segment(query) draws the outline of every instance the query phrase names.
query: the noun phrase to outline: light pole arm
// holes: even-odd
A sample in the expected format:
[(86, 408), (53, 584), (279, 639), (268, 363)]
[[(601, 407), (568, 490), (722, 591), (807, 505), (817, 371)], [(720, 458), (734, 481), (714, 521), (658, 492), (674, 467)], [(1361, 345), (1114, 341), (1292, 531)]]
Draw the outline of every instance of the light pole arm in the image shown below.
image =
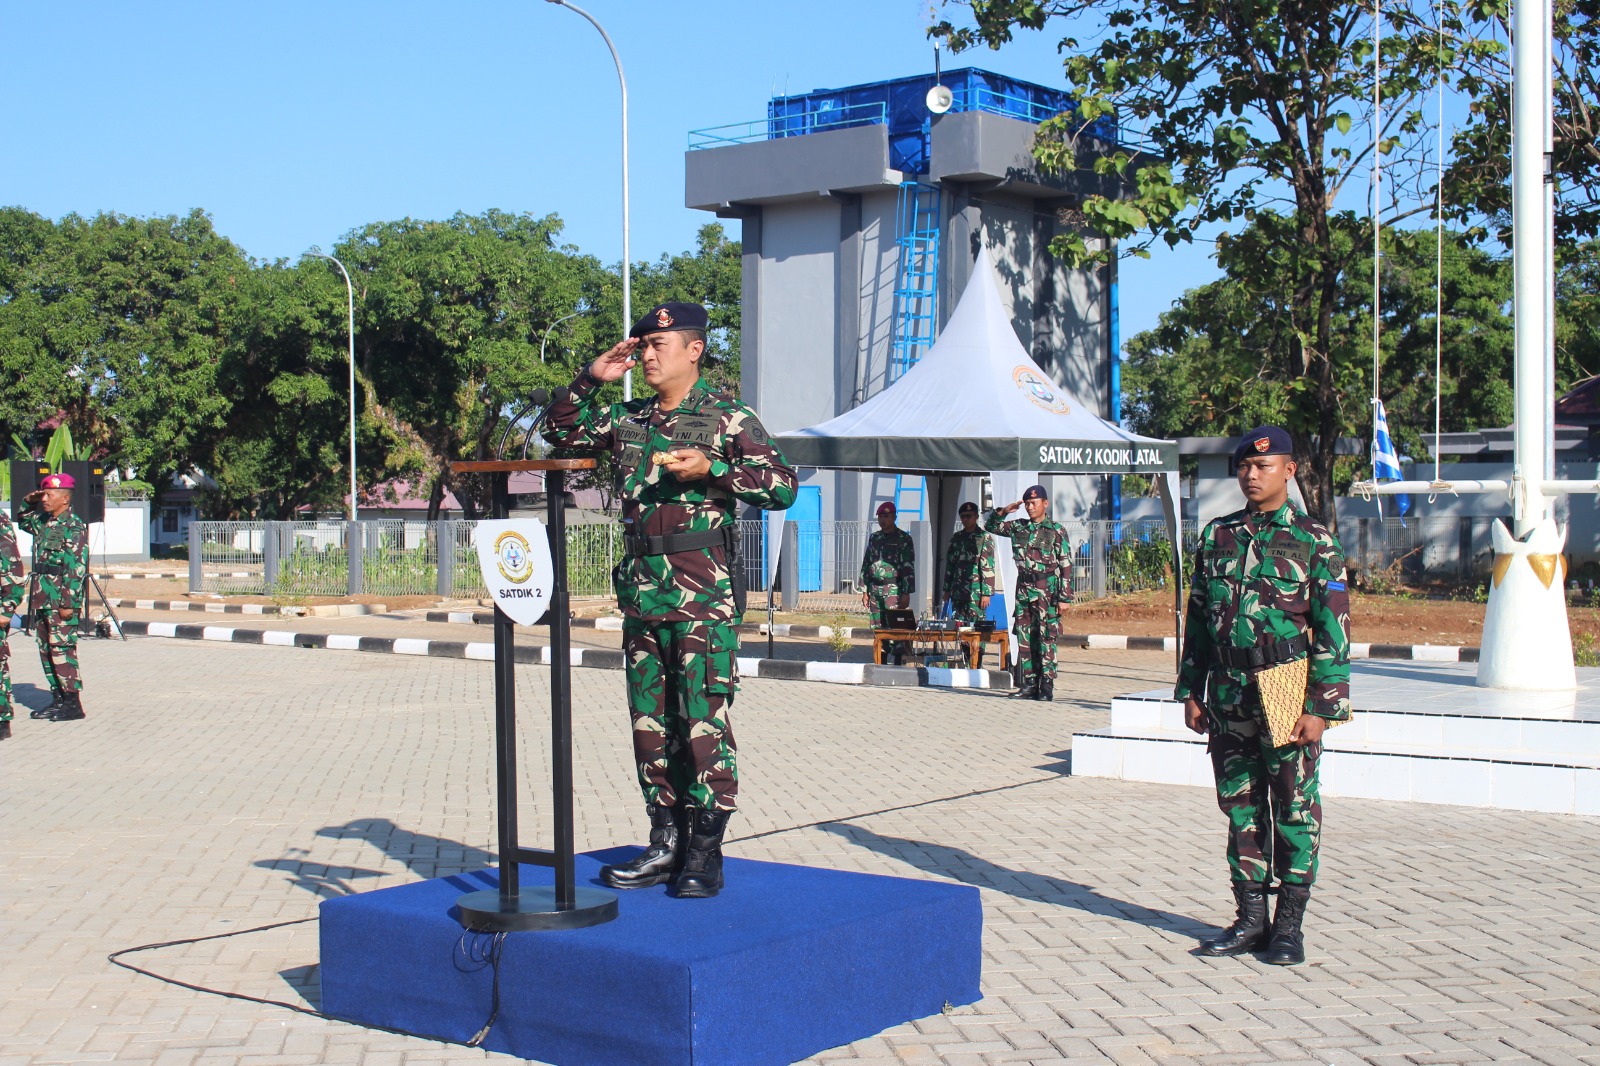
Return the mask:
[(350, 491), (349, 520), (353, 523), (357, 517), (356, 427), (355, 382), (355, 330), (353, 306), (353, 285), (349, 274), (343, 263), (334, 256), (318, 252), (309, 252), (311, 256), (328, 260), (336, 266), (343, 277), (347, 288), (348, 332), (348, 376), (349, 430), (349, 469)]
[(550, 335), (554, 328), (563, 322), (582, 315), (585, 311), (577, 311), (556, 320), (547, 328), (541, 341), (540, 356), (541, 363), (545, 363), (545, 350)]
[[(629, 242), (629, 198), (628, 113), (627, 84), (620, 57), (611, 39), (599, 22), (585, 10), (565, 0), (546, 0), (554, 4), (568, 8), (588, 21), (601, 35), (610, 52), (617, 70), (621, 92), (621, 177), (622, 199), (622, 327), (625, 336), (633, 323), (631, 312), (631, 264)], [(633, 373), (629, 369), (623, 378), (624, 400), (632, 400), (631, 378)]]

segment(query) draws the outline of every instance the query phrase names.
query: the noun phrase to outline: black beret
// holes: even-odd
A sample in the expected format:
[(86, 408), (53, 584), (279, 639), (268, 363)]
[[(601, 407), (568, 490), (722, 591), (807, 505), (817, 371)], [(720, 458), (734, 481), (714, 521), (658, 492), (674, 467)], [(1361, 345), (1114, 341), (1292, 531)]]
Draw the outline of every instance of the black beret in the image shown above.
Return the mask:
[(1245, 457), (1254, 456), (1283, 455), (1292, 457), (1294, 453), (1292, 438), (1286, 430), (1275, 426), (1265, 425), (1254, 428), (1243, 435), (1233, 454), (1233, 462), (1236, 467)]
[(966, 501), (961, 504), (958, 509), (958, 514), (977, 514), (979, 510), (978, 505), (971, 501)]
[(1024, 501), (1031, 499), (1037, 499), (1048, 500), (1049, 496), (1045, 488), (1041, 485), (1036, 484), (1025, 490), (1022, 497)]
[(655, 306), (635, 323), (629, 333), (629, 337), (640, 338), (653, 333), (689, 330), (705, 331), (708, 327), (708, 313), (704, 307), (697, 304), (681, 302), (666, 302)]

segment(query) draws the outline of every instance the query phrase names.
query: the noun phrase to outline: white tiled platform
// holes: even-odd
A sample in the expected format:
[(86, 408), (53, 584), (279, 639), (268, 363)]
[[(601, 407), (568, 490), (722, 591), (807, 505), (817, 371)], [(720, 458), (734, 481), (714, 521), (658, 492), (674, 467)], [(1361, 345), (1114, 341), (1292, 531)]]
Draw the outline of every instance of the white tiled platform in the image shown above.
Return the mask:
[[(1424, 802), (1600, 816), (1600, 669), (1579, 669), (1577, 691), (1553, 693), (1517, 693), (1478, 688), (1474, 683), (1476, 665), (1370, 661), (1352, 664), (1353, 720), (1326, 732), (1321, 775), (1323, 795)], [(1183, 727), (1182, 707), (1161, 689), (1113, 698), (1110, 728), (1074, 735), (1073, 775), (1166, 783), (1212, 786), (1213, 774), (1204, 739)]]

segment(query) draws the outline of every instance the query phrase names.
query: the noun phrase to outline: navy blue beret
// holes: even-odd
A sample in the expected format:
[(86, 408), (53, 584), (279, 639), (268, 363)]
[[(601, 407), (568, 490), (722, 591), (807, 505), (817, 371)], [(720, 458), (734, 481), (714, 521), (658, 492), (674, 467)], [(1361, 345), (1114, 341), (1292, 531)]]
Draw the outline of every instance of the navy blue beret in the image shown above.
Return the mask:
[(1024, 501), (1031, 499), (1036, 499), (1049, 500), (1048, 494), (1044, 487), (1036, 484), (1025, 490), (1022, 497)]
[(1275, 426), (1265, 425), (1254, 428), (1243, 435), (1233, 454), (1233, 462), (1236, 467), (1243, 459), (1251, 456), (1283, 455), (1292, 457), (1294, 453), (1292, 438), (1286, 430)]
[(633, 326), (629, 333), (629, 337), (640, 338), (652, 333), (689, 330), (705, 331), (708, 327), (708, 312), (702, 305), (683, 302), (667, 302), (657, 305), (643, 315)]

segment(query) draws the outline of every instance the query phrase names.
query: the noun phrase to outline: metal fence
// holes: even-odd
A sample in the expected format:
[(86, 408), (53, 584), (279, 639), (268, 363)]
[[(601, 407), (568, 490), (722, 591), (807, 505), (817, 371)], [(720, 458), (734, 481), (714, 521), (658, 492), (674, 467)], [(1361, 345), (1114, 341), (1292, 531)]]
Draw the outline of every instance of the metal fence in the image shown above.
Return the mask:
[[(283, 597), (370, 595), (434, 595), (444, 598), (485, 597), (472, 538), (473, 522), (383, 519), (352, 523), (336, 520), (304, 522), (197, 522), (190, 525), (190, 592)], [(1480, 580), (1492, 567), (1491, 517), (1438, 517), (1408, 519), (1346, 519), (1339, 532), (1351, 567), (1369, 588), (1398, 583)], [(1166, 587), (1171, 580), (1170, 550), (1165, 523), (1159, 520), (1095, 521), (1063, 522), (1073, 547), (1074, 595), (1080, 600)], [(792, 522), (797, 561), (785, 570), (793, 576), (798, 592), (784, 597), (788, 609), (811, 613), (865, 615), (858, 578), (866, 541), (876, 522)], [(568, 585), (573, 596), (612, 595), (611, 571), (623, 554), (620, 523), (606, 522), (568, 527)], [(769, 549), (761, 520), (739, 521), (751, 605), (764, 598)], [(1183, 524), (1184, 557), (1191, 560), (1199, 531), (1192, 521)], [(932, 585), (933, 569), (926, 562), (918, 569), (924, 588)], [(360, 564), (352, 580), (352, 544)], [(926, 541), (932, 531), (915, 530)]]
[[(435, 522), (382, 519), (353, 523), (335, 520), (306, 522), (197, 522), (190, 525), (190, 591), (232, 595), (257, 595), (283, 598), (360, 595), (434, 595), (444, 598), (470, 598), (486, 596), (472, 539), (474, 522), (445, 520)], [(621, 526), (617, 522), (572, 525), (567, 528), (568, 587), (572, 596), (607, 596), (613, 594), (611, 571), (622, 555)], [(739, 522), (751, 590), (765, 590), (762, 522)], [(359, 561), (352, 580), (351, 554)]]

